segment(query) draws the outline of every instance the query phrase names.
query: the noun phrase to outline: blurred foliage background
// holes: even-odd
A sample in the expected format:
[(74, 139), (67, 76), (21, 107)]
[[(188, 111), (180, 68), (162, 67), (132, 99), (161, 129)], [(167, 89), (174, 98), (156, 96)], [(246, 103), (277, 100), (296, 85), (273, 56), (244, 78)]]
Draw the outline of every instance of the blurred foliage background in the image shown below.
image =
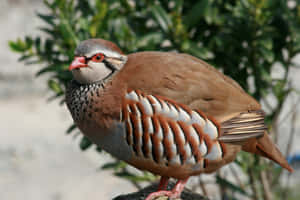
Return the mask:
[[(73, 58), (73, 52), (79, 42), (89, 38), (103, 38), (114, 42), (126, 53), (149, 50), (162, 51), (176, 51), (188, 53), (202, 59), (216, 67), (234, 79), (250, 94), (262, 103), (267, 113), (266, 123), (269, 125), (272, 137), (278, 142), (278, 117), (289, 95), (298, 93), (290, 83), (289, 76), (290, 69), (298, 66), (292, 60), (300, 51), (300, 6), (298, 1), (274, 0), (202, 0), (196, 1), (168, 0), (43, 0), (49, 11), (42, 13), (37, 13), (37, 17), (43, 20), (47, 24), (43, 27), (37, 27), (47, 36), (29, 36), (9, 42), (11, 49), (20, 54), (19, 61), (24, 62), (29, 65), (38, 64), (42, 68), (37, 72), (37, 76), (49, 74), (48, 88), (53, 91), (53, 97), (49, 100), (58, 99), (63, 104), (66, 85), (72, 79), (71, 74), (67, 69)], [(238, 199), (242, 197), (246, 199), (295, 199), (287, 183), (283, 184), (282, 179), (282, 169), (272, 163), (246, 153), (240, 153), (235, 162), (237, 167), (230, 167), (232, 179), (218, 171), (215, 176), (215, 183), (220, 189), (220, 199)], [(101, 169), (112, 169), (115, 175), (126, 179), (140, 189), (140, 182), (156, 180), (156, 177), (147, 172), (139, 173), (132, 172), (125, 163), (117, 161), (105, 164)], [(83, 135), (79, 146), (84, 151), (94, 145)], [(294, 133), (293, 128), (287, 136), (288, 140), (287, 149), (283, 151), (285, 155), (289, 155)], [(198, 183), (192, 189), (199, 187), (205, 196), (207, 194), (206, 183), (200, 177)], [(282, 74), (279, 78), (270, 76), (274, 66), (280, 67)], [(79, 133), (75, 126), (71, 125), (67, 133), (72, 134)], [(292, 122), (294, 113), (290, 112)], [(97, 151), (101, 152), (101, 148), (95, 147)]]

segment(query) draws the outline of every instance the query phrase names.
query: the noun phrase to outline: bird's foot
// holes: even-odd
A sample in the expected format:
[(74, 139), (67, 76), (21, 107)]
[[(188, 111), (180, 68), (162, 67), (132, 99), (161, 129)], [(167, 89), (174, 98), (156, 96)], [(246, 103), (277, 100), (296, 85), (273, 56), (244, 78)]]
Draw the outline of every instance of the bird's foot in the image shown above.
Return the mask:
[(149, 194), (145, 200), (155, 200), (155, 198), (163, 196), (167, 196), (172, 199), (173, 198), (177, 198), (177, 195), (173, 194), (172, 191), (160, 190), (162, 191), (157, 191)]
[(178, 180), (178, 181), (174, 187), (171, 191), (163, 190), (162, 190), (155, 192), (149, 194), (145, 200), (153, 200), (158, 197), (162, 196), (166, 196), (170, 198), (170, 199), (174, 199), (179, 198), (181, 194), (188, 179), (189, 178), (182, 180)]

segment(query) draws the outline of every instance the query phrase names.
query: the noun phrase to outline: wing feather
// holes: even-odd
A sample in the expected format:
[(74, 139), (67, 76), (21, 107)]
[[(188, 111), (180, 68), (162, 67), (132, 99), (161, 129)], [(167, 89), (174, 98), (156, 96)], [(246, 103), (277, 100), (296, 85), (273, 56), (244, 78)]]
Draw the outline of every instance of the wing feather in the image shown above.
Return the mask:
[(257, 111), (245, 112), (221, 124), (221, 135), (219, 138), (220, 141), (227, 142), (242, 142), (252, 138), (262, 137), (267, 129), (267, 128), (264, 122), (264, 112), (260, 110)]
[(156, 95), (168, 98), (174, 101), (185, 105), (194, 110), (199, 109), (207, 115), (212, 116), (220, 122), (223, 122), (245, 111), (259, 110), (260, 106), (258, 102), (246, 93), (235, 81), (221, 73), (213, 67), (201, 60), (192, 56), (185, 54), (166, 52), (141, 52), (128, 55), (128, 59), (127, 63), (117, 75), (119, 80), (123, 80), (127, 88), (134, 90), (139, 90), (150, 95)]

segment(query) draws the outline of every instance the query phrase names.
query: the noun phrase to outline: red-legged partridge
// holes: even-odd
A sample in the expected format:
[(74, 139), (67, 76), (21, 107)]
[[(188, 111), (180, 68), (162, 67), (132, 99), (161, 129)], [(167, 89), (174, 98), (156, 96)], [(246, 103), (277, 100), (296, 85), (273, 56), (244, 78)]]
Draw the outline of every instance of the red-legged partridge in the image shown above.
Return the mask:
[[(237, 153), (242, 150), (266, 157), (276, 162), (288, 170), (293, 171), (280, 152), (272, 142), (267, 134), (264, 122), (264, 114), (259, 103), (245, 92), (236, 82), (201, 60), (186, 54), (166, 52), (141, 52), (125, 55), (114, 43), (100, 39), (90, 39), (80, 43), (75, 52), (75, 57), (69, 68), (72, 72), (74, 79), (68, 88), (66, 97), (67, 105), (78, 128), (92, 141), (117, 158), (122, 160), (139, 169), (148, 171), (161, 176), (159, 191), (149, 195), (147, 199), (151, 199), (161, 194), (167, 195), (171, 197), (179, 197), (187, 180), (191, 176), (214, 171), (235, 159)], [(170, 177), (178, 179), (177, 185), (170, 191), (164, 190)]]

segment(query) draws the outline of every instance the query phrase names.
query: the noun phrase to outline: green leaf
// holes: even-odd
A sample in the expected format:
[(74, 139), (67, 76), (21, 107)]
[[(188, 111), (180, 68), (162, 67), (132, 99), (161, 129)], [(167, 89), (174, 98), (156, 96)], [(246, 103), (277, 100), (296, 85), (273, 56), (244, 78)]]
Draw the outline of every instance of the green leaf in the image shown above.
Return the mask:
[(38, 38), (35, 38), (34, 43), (35, 48), (37, 52), (37, 55), (41, 54), (41, 41), (40, 37), (36, 37)]
[(154, 18), (161, 28), (165, 33), (169, 33), (172, 27), (172, 22), (166, 11), (159, 5), (155, 5), (151, 7), (151, 11), (154, 17)]
[(127, 164), (126, 163), (122, 161), (116, 160), (117, 161), (105, 163), (101, 168), (104, 169), (113, 169), (117, 170), (125, 168)]
[(19, 62), (26, 61), (31, 58), (32, 58), (33, 55), (31, 54), (27, 55), (22, 55), (18, 60)]
[(137, 182), (152, 181), (153, 181), (153, 177), (147, 175), (141, 176), (135, 174), (127, 171), (122, 171), (124, 172), (119, 172), (113, 173), (117, 176), (131, 181)]
[(70, 23), (70, 21), (68, 21), (64, 14), (60, 13), (60, 23), (58, 27), (64, 39), (68, 43), (72, 45), (76, 45), (80, 42), (79, 41), (75, 33), (74, 34), (74, 30)]
[(193, 6), (188, 12), (188, 13), (184, 18), (184, 23), (186, 26), (186, 27), (190, 28), (198, 23), (201, 18), (202, 18), (209, 8), (209, 0), (203, 0), (199, 1), (195, 4)]
[(87, 137), (83, 136), (80, 142), (80, 149), (83, 151), (87, 150), (90, 146), (91, 148), (92, 143), (93, 144)]
[(54, 26), (55, 25), (54, 20), (56, 18), (52, 15), (47, 15), (39, 13), (35, 14), (45, 22), (49, 24), (50, 25)]
[(174, 9), (177, 13), (181, 13), (183, 8), (184, 0), (174, 0), (175, 6), (174, 5)]
[(163, 39), (163, 35), (161, 33), (157, 32), (153, 33), (149, 33), (137, 39), (136, 46), (138, 48), (142, 48), (147, 46), (151, 44), (159, 44), (161, 43)]
[(59, 94), (63, 93), (63, 91), (59, 83), (51, 79), (48, 81), (48, 87), (53, 91), (58, 94)]
[(96, 151), (100, 153), (102, 152), (102, 148), (101, 147), (97, 145), (96, 147)]
[(264, 48), (268, 50), (272, 50), (273, 46), (273, 42), (271, 38), (266, 38), (268, 39), (263, 39), (259, 41), (259, 44), (264, 47)]
[(73, 124), (67, 129), (66, 133), (69, 134), (74, 131), (77, 127), (75, 124)]
[(55, 36), (56, 34), (56, 30), (54, 30), (49, 28), (43, 27), (41, 27), (38, 29), (50, 35), (51, 36)]
[(237, 192), (247, 196), (250, 197), (250, 195), (242, 188), (236, 185), (235, 185), (229, 181), (217, 175), (216, 178), (216, 182), (222, 186), (223, 187), (225, 187), (233, 191), (233, 192)]
[(212, 59), (214, 56), (208, 49), (204, 47), (200, 47), (196, 44), (192, 42), (183, 42), (182, 47), (183, 50), (195, 56), (206, 60), (208, 59)]
[(32, 41), (31, 38), (27, 37), (26, 36), (25, 41), (24, 41), (19, 38), (15, 42), (13, 41), (9, 41), (9, 45), (11, 50), (17, 52), (22, 53), (30, 49), (31, 49), (32, 45)]
[(264, 59), (266, 59), (267, 62), (272, 63), (274, 61), (275, 57), (273, 51), (270, 50), (264, 47), (260, 47), (262, 48), (259, 48), (259, 50), (261, 53)]
[(108, 4), (106, 2), (100, 1), (96, 1), (96, 8), (97, 10), (96, 15), (93, 16), (89, 28), (90, 35), (93, 37), (96, 37), (97, 33), (97, 32), (103, 23), (104, 21), (105, 16), (107, 15), (108, 9)]

